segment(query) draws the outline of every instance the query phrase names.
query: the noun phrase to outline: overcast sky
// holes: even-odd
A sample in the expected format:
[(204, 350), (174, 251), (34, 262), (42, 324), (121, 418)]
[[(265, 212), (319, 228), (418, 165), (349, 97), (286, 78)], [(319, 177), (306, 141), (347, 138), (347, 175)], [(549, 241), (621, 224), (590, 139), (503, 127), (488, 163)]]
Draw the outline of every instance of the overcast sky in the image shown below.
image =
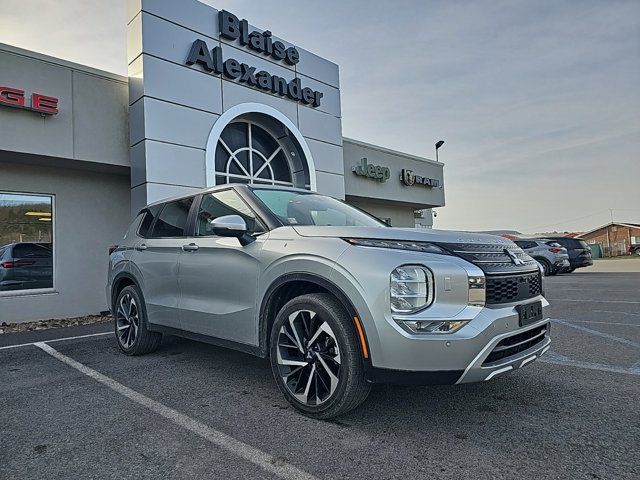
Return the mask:
[[(439, 209), (435, 227), (475, 230), (504, 228), (530, 232), (590, 229), (609, 220), (613, 208), (615, 220), (640, 222), (640, 0), (419, 1), (336, 0), (283, 2), (239, 0), (206, 0), (213, 6), (227, 9), (251, 23), (340, 64), (343, 135), (433, 159), (435, 140), (444, 139), (439, 159), (444, 162), (446, 207)], [(0, 41), (126, 75), (125, 0), (0, 0)]]

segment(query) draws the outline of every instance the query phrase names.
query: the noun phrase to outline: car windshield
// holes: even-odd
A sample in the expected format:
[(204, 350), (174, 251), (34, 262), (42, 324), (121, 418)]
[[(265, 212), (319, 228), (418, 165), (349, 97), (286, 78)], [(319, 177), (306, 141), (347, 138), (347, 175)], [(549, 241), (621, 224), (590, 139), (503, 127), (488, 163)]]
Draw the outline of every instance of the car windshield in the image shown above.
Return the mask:
[(387, 227), (385, 223), (364, 212), (328, 196), (310, 193), (308, 194), (295, 191), (257, 188), (252, 191), (266, 206), (276, 216), (286, 225), (293, 226), (297, 225), (308, 226), (350, 226)]

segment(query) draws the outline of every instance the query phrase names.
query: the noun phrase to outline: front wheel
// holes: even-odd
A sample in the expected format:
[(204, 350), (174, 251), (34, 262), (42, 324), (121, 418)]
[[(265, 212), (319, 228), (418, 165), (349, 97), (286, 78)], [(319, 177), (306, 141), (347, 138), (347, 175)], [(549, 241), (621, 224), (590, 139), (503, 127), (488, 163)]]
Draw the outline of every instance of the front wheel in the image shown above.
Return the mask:
[(350, 411), (362, 403), (370, 392), (370, 384), (364, 379), (364, 368), (360, 349), (352, 320), (340, 302), (328, 294), (306, 294), (291, 300), (280, 310), (273, 324), (270, 339), (270, 354), (272, 369), (278, 387), (290, 403), (303, 414), (319, 419), (328, 419)]

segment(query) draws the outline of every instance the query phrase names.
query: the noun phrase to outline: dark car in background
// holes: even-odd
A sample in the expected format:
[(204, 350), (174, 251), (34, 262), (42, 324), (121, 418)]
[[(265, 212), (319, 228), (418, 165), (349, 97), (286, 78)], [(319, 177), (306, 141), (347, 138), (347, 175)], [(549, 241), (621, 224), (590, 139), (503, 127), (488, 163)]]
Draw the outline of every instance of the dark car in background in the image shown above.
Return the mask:
[(53, 268), (52, 247), (51, 243), (37, 243), (24, 242), (8, 244), (0, 247), (0, 292), (32, 289), (53, 288)]
[(559, 236), (555, 237), (551, 237), (547, 236), (546, 239), (552, 240), (558, 243), (562, 246), (566, 248), (569, 255), (569, 259), (570, 267), (565, 272), (572, 272), (576, 269), (593, 265), (591, 251), (587, 243), (583, 240), (578, 238), (564, 237)]

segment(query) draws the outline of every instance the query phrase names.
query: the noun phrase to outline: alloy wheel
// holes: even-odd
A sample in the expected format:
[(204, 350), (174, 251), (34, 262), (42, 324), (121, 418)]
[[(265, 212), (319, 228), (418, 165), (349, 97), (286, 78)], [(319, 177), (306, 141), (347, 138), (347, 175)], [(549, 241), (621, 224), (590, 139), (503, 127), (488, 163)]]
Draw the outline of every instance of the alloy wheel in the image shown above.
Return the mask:
[(298, 310), (289, 315), (288, 320), (281, 328), (278, 335), (277, 352), (277, 361), (279, 373), (287, 389), (297, 400), (306, 405), (319, 405), (327, 401), (334, 393), (339, 383), (341, 362), (339, 346), (334, 333), (328, 323), (313, 311), (307, 310)]
[(117, 333), (120, 344), (126, 349), (130, 348), (134, 343), (138, 335), (140, 324), (140, 318), (137, 303), (131, 294), (127, 293), (121, 297), (118, 305), (116, 317)]

